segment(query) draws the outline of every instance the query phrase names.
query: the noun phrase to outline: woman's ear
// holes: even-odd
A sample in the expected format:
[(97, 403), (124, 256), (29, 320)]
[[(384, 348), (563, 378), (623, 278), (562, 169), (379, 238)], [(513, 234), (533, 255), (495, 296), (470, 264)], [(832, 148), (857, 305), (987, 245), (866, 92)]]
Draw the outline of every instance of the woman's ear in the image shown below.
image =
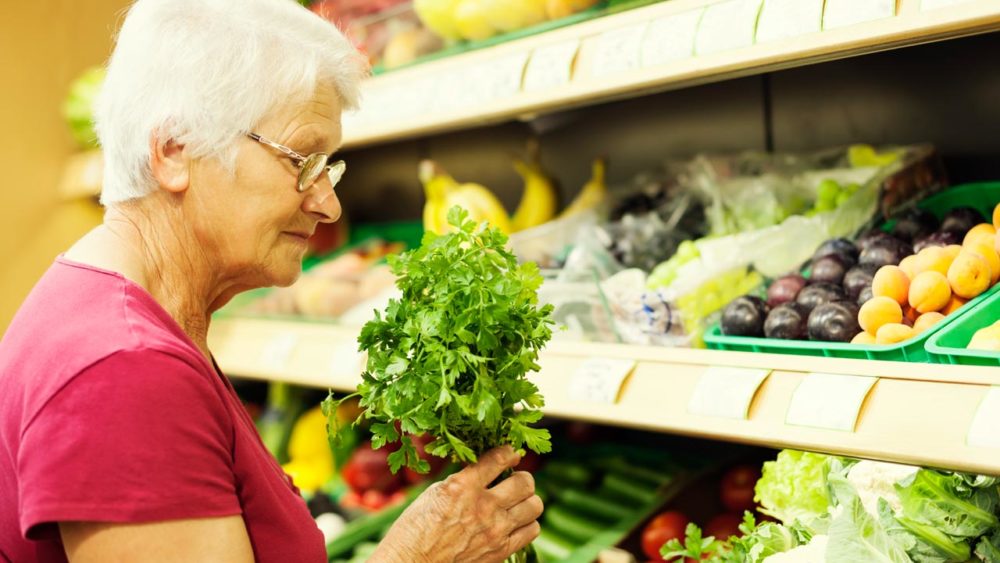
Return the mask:
[(170, 138), (163, 139), (155, 132), (150, 138), (150, 165), (153, 177), (160, 187), (174, 193), (179, 193), (184, 191), (188, 188), (190, 180), (190, 159), (185, 146)]

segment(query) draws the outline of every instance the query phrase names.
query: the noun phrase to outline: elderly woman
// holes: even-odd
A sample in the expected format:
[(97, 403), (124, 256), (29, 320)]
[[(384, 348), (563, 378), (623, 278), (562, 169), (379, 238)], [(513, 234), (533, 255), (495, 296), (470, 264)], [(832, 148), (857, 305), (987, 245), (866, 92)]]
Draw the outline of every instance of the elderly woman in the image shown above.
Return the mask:
[[(97, 124), (105, 159), (105, 222), (60, 256), (29, 295), (0, 345), (0, 560), (20, 563), (35, 561), (238, 561), (325, 562), (324, 541), (296, 488), (265, 448), (226, 378), (217, 369), (206, 341), (212, 313), (240, 292), (259, 287), (291, 284), (299, 275), (307, 240), (319, 222), (335, 222), (342, 212), (334, 188), (346, 166), (333, 155), (341, 141), (341, 111), (355, 106), (366, 64), (338, 31), (291, 0), (138, 0), (125, 18), (98, 107)], [(521, 472), (491, 487), (497, 476), (519, 460), (511, 449), (498, 449), (428, 490), (397, 520), (371, 561), (500, 561), (535, 538), (542, 506), (529, 475)]]

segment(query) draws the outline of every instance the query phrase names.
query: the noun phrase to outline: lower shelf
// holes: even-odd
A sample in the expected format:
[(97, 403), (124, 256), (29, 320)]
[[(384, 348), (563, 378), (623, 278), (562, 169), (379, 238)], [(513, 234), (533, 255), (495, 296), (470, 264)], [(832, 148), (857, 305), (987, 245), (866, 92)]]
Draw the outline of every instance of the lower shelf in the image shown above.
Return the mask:
[[(992, 386), (1000, 386), (1000, 370), (984, 367), (900, 363), (588, 343), (553, 342), (540, 358), (541, 371), (532, 377), (546, 399), (546, 415), (743, 443), (792, 448), (988, 474), (1000, 475), (1000, 440), (977, 434), (970, 443), (970, 428), (996, 427), (1000, 414), (990, 411)], [(214, 321), (209, 342), (223, 370), (230, 375), (345, 391), (353, 390), (360, 378), (362, 356), (356, 352), (356, 328), (331, 324), (231, 318)], [(817, 373), (868, 376), (875, 383), (863, 393), (853, 429), (837, 430), (791, 424), (785, 418), (803, 381)], [(760, 368), (771, 372), (750, 396), (745, 417), (729, 418), (689, 413), (690, 399), (710, 368)], [(622, 359), (636, 362), (613, 404), (571, 398), (570, 385), (585, 363), (594, 358)], [(814, 406), (821, 411), (837, 401), (833, 398)]]

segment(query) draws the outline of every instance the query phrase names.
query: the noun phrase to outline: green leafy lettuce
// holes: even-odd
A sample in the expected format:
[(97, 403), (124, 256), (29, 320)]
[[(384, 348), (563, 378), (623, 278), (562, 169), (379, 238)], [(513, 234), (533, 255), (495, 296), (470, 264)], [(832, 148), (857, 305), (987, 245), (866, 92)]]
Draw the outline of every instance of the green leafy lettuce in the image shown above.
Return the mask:
[(761, 504), (763, 512), (777, 518), (788, 525), (797, 521), (808, 527), (815, 520), (823, 517), (827, 512), (831, 504), (826, 477), (830, 469), (830, 456), (793, 450), (782, 450), (774, 461), (764, 463), (761, 477), (755, 488), (755, 501)]

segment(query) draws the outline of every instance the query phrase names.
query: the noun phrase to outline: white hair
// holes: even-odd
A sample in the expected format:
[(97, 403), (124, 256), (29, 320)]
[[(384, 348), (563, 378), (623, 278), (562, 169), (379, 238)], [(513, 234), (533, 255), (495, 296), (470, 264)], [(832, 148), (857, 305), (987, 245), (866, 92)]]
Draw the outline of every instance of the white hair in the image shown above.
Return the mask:
[(195, 158), (215, 157), (230, 170), (235, 169), (236, 141), (258, 124), (271, 110), (298, 97), (311, 96), (320, 81), (331, 83), (345, 110), (358, 107), (359, 83), (368, 71), (367, 62), (335, 27), (292, 0), (138, 0), (129, 9), (108, 65), (107, 76), (95, 107), (95, 125), (104, 154), (104, 174), (101, 204), (109, 205), (150, 194), (158, 187), (150, 171), (150, 136), (174, 139), (187, 147)]

